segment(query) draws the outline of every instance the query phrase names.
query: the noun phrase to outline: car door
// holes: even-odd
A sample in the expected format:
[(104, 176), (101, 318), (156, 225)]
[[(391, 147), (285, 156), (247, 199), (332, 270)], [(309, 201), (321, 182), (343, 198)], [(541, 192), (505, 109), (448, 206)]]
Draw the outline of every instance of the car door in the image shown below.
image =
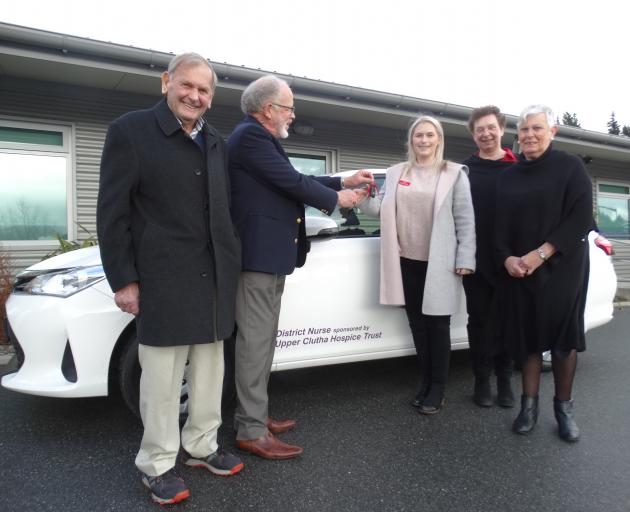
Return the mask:
[[(405, 312), (402, 307), (383, 306), (379, 304), (380, 256), (379, 219), (370, 218), (356, 209), (336, 211), (332, 217), (336, 224), (336, 236), (331, 237), (330, 228), (323, 227), (320, 236), (316, 234), (311, 238), (312, 246), (305, 266), (287, 277), (278, 328), (274, 366), (276, 370), (408, 355), (415, 352)], [(452, 317), (452, 341), (455, 348), (467, 347), (465, 303), (462, 292), (461, 313)], [(316, 209), (307, 209), (307, 224), (326, 226), (326, 221)], [(379, 186), (384, 180), (384, 172), (373, 171)]]

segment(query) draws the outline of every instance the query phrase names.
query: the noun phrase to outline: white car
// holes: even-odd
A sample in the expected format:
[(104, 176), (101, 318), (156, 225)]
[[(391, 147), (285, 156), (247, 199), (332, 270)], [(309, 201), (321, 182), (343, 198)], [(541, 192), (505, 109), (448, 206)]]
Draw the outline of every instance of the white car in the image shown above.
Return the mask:
[[(13, 292), (6, 305), (10, 336), (18, 355), (19, 370), (2, 378), (2, 386), (15, 391), (53, 397), (86, 397), (107, 395), (117, 387), (132, 410), (137, 410), (140, 369), (137, 358), (137, 341), (133, 317), (120, 311), (114, 303), (113, 294), (103, 274), (98, 247), (69, 252), (34, 265), (19, 275)], [(304, 268), (296, 270), (286, 281), (273, 364), (273, 371), (408, 355), (415, 353), (404, 309), (400, 307), (387, 307), (379, 305), (379, 221), (352, 210), (339, 212), (328, 218), (313, 209), (307, 209), (306, 232), (312, 241), (312, 248)], [(610, 256), (610, 242), (592, 232), (589, 239), (591, 265), (585, 319), (587, 331), (612, 320), (616, 278)], [(468, 348), (464, 294), (461, 295), (461, 312), (452, 317), (451, 328), (453, 349)], [(384, 180), (384, 170), (372, 170), (379, 184)]]

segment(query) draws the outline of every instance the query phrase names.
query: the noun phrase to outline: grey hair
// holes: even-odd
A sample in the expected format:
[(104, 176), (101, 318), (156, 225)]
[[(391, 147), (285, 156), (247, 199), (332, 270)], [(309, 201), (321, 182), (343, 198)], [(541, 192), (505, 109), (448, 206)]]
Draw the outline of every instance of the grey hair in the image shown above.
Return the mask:
[(438, 145), (436, 149), (434, 167), (437, 169), (442, 169), (445, 167), (444, 154), (444, 149), (445, 145), (444, 140), (444, 133), (442, 125), (436, 118), (426, 115), (422, 115), (413, 122), (408, 131), (407, 140), (407, 169), (418, 163), (416, 157), (413, 147), (413, 134), (417, 127), (422, 123), (429, 123), (434, 127), (439, 137)]
[(214, 93), (218, 80), (217, 74), (210, 62), (198, 53), (188, 52), (173, 57), (169, 63), (167, 71), (170, 77), (171, 77), (180, 65), (206, 65), (212, 74), (212, 90)]
[(241, 109), (244, 114), (248, 114), (260, 112), (266, 103), (277, 101), (280, 95), (280, 91), (283, 84), (288, 86), (286, 81), (273, 75), (266, 75), (250, 83), (244, 91), (241, 98)]
[(529, 106), (522, 110), (522, 111), (517, 122), (517, 128), (520, 128), (522, 124), (526, 122), (527, 118), (531, 115), (541, 114), (545, 114), (547, 122), (550, 128), (556, 125), (556, 121), (555, 116), (553, 110), (549, 107), (545, 105), (541, 104), (535, 104)]

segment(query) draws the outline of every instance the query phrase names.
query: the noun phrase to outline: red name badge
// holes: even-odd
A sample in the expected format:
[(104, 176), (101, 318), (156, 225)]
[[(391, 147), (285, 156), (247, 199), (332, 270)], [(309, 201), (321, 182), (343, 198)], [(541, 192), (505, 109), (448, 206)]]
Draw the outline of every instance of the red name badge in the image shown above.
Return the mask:
[(408, 181), (402, 180), (399, 180), (399, 184), (403, 186), (409, 186), (412, 184)]

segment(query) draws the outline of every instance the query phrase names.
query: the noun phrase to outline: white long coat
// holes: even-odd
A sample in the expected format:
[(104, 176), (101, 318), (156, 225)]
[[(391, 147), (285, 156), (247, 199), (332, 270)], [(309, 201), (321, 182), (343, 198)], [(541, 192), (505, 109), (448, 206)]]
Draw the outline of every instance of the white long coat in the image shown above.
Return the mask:
[[(457, 312), (463, 290), (461, 279), (455, 272), (456, 268), (475, 269), (475, 234), (474, 215), (467, 171), (467, 167), (449, 161), (445, 170), (440, 171), (436, 191), (427, 272), (423, 300), (423, 313), (430, 315), (449, 315)], [(396, 190), (406, 163), (400, 163), (387, 170), (385, 184), (378, 197), (366, 199), (359, 207), (367, 215), (378, 216), (380, 212), (381, 228), (381, 248), (380, 303), (386, 305), (405, 305), (400, 262), (400, 252), (396, 223)]]

